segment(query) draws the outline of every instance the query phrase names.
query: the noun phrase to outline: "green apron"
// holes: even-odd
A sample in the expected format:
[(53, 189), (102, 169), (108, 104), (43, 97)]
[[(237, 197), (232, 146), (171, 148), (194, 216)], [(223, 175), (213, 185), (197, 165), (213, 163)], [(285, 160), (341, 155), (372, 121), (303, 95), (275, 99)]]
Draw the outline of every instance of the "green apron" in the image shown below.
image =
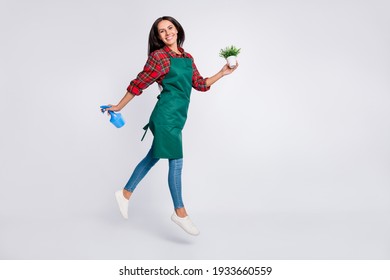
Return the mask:
[(192, 87), (192, 78), (193, 74), (192, 61), (190, 58), (176, 58), (170, 57), (170, 70), (163, 80), (162, 85), (163, 89), (153, 110), (149, 120), (149, 124), (144, 127), (146, 133), (149, 127), (154, 136), (152, 147), (153, 147), (153, 158), (160, 158), (177, 159), (183, 157), (182, 140), (182, 130), (186, 121)]

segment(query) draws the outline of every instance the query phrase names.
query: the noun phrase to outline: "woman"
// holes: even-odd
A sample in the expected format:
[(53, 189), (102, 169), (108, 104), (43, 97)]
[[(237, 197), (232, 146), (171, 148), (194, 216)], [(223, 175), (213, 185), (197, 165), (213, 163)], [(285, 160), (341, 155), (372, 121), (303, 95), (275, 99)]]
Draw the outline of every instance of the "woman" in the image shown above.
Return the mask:
[(123, 190), (117, 191), (115, 195), (121, 213), (124, 218), (128, 219), (128, 206), (129, 200), (135, 188), (142, 179), (159, 159), (164, 158), (169, 159), (169, 167), (168, 182), (174, 206), (174, 212), (170, 218), (184, 230), (191, 235), (198, 235), (199, 231), (188, 216), (182, 200), (181, 185), (181, 177), (183, 158), (181, 133), (186, 121), (191, 91), (192, 87), (199, 91), (208, 91), (211, 85), (224, 76), (235, 71), (226, 65), (217, 73), (213, 76), (205, 79), (198, 72), (191, 55), (184, 51), (182, 47), (185, 37), (184, 31), (180, 23), (173, 18), (165, 15), (155, 21), (150, 31), (148, 52), (149, 56), (144, 68), (130, 84), (125, 95), (117, 105), (110, 107), (107, 111), (119, 111), (125, 106), (136, 96), (141, 94), (143, 90), (156, 81), (162, 89), (155, 107), (150, 117), (149, 123), (144, 128), (146, 133), (149, 127), (154, 137), (152, 147), (146, 156), (137, 166)]

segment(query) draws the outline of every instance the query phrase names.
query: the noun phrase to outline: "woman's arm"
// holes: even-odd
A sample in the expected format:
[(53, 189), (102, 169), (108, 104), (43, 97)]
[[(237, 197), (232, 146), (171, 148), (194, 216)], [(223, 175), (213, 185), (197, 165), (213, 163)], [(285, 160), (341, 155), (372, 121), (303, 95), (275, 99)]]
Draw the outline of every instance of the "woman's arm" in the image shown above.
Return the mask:
[(223, 77), (223, 76), (231, 74), (236, 68), (237, 70), (238, 64), (237, 62), (237, 64), (234, 68), (230, 68), (227, 63), (224, 67), (217, 73), (211, 77), (207, 78), (206, 81), (206, 86), (209, 87)]
[(150, 55), (143, 69), (137, 76), (137, 78), (131, 81), (124, 96), (117, 105), (113, 105), (109, 104), (111, 107), (106, 111), (119, 111), (123, 109), (135, 96), (142, 94), (142, 91), (157, 80), (162, 74), (161, 67), (161, 54), (157, 52)]
[(124, 107), (133, 99), (135, 95), (127, 91), (124, 96), (117, 105), (113, 105), (109, 104), (111, 107), (106, 111), (119, 111), (123, 109), (123, 107)]
[(233, 68), (229, 68), (228, 64), (224, 65), (224, 67), (217, 73), (214, 76), (206, 78), (203, 78), (200, 74), (193, 60), (193, 67), (194, 73), (193, 71), (192, 85), (196, 90), (204, 92), (209, 90), (211, 85), (213, 84), (224, 76), (230, 74), (238, 67), (238, 62), (237, 65)]

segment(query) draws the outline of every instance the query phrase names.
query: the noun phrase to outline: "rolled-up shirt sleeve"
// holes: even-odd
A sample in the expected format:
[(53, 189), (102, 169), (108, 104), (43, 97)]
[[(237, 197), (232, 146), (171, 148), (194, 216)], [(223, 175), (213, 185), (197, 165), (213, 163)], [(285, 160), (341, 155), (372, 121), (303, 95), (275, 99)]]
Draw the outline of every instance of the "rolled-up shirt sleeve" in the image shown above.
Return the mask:
[(211, 86), (207, 86), (206, 83), (207, 78), (203, 78), (200, 74), (195, 64), (193, 58), (192, 61), (193, 72), (192, 81), (192, 87), (197, 90), (200, 91), (204, 92), (209, 90)]
[(161, 68), (162, 70), (161, 64), (159, 59), (157, 58), (152, 54), (148, 57), (148, 59), (142, 71), (138, 74), (136, 78), (129, 83), (131, 84), (127, 87), (127, 91), (135, 95), (139, 95), (142, 94), (143, 90), (145, 89), (157, 80), (161, 75)]

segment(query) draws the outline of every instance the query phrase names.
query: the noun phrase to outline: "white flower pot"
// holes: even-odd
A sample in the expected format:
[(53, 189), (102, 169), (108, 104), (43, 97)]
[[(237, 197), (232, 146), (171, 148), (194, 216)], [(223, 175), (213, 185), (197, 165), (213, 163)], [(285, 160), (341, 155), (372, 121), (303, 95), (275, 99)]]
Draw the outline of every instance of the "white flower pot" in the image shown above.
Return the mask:
[(226, 58), (229, 66), (230, 68), (234, 68), (237, 64), (237, 57), (235, 56), (230, 56)]

